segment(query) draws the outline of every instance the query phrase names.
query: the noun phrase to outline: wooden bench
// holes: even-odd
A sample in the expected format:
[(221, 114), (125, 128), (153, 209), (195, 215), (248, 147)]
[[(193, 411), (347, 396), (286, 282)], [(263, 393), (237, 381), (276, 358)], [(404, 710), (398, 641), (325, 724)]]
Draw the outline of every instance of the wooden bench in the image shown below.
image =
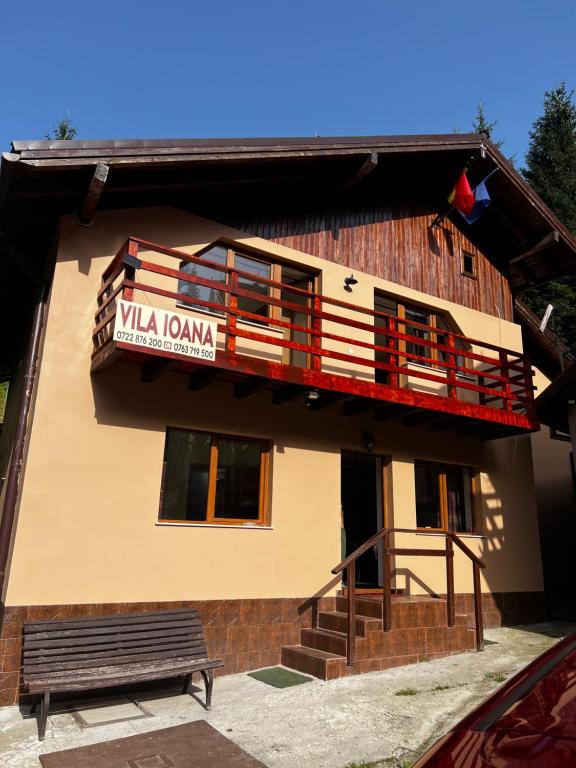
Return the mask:
[(23, 682), (29, 693), (36, 695), (32, 713), (40, 702), (38, 726), (39, 740), (44, 738), (51, 694), (104, 688), (180, 676), (184, 676), (183, 693), (190, 692), (193, 672), (200, 672), (204, 679), (206, 694), (206, 709), (210, 710), (213, 681), (213, 669), (224, 665), (222, 660), (209, 660), (199, 615), (196, 610), (171, 610), (151, 613), (132, 613), (120, 615), (46, 621), (26, 622), (23, 627)]

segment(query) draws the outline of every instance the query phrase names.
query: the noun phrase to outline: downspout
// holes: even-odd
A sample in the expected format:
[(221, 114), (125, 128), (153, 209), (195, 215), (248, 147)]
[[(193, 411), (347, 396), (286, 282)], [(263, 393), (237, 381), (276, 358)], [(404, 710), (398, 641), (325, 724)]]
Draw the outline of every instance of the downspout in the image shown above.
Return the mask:
[[(20, 489), (29, 418), (36, 379), (39, 366), (39, 356), (42, 333), (45, 321), (51, 280), (48, 280), (41, 289), (40, 294), (32, 315), (32, 326), (26, 353), (23, 381), (23, 392), (8, 472), (6, 479), (6, 490), (2, 518), (0, 524), (0, 597), (3, 605), (8, 560)], [(4, 616), (0, 616), (0, 626)]]

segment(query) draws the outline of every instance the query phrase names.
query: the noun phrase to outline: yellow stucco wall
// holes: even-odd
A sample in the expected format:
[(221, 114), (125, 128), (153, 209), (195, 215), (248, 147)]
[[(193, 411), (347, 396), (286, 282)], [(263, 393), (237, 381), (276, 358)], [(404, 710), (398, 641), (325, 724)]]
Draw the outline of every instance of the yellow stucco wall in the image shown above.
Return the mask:
[[(274, 407), (265, 392), (240, 401), (234, 399), (229, 385), (217, 384), (196, 393), (188, 391), (186, 377), (168, 373), (152, 385), (141, 384), (139, 368), (117, 363), (93, 378), (89, 375), (93, 318), (101, 273), (129, 234), (194, 253), (221, 237), (322, 271), (322, 293), (350, 300), (341, 285), (350, 270), (173, 209), (100, 213), (93, 228), (80, 228), (70, 219), (64, 219), (50, 309), (6, 605), (50, 604), (305, 596), (315, 594), (330, 581), (330, 569), (340, 561), (340, 452), (343, 448), (363, 450), (362, 433), (368, 429), (375, 434), (376, 453), (392, 457), (393, 523), (400, 527), (415, 527), (413, 461), (415, 457), (475, 465), (482, 473), (484, 536), (466, 537), (466, 543), (487, 561), (483, 588), (500, 592), (542, 589), (529, 437), (484, 444), (477, 438), (456, 438), (454, 433), (402, 428), (397, 421), (374, 424), (368, 414), (345, 419), (336, 408), (310, 414), (302, 405)], [(166, 425), (187, 427), (272, 438), (271, 528), (169, 525), (157, 523), (160, 482)], [(466, 335), (517, 350), (522, 349), (519, 326), (357, 272), (353, 302), (372, 307), (375, 287), (449, 311)], [(446, 590), (443, 559), (403, 559), (396, 568), (412, 571), (411, 591)], [(456, 591), (472, 591), (469, 562), (456, 554)], [(419, 544), (439, 546), (442, 539), (419, 536)]]

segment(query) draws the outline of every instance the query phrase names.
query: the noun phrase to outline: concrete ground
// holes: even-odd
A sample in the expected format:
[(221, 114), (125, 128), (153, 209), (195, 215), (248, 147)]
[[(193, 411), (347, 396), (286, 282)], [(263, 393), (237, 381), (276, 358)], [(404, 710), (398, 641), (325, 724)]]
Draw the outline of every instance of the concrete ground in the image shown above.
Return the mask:
[[(95, 706), (95, 699), (64, 711), (62, 704), (56, 704), (59, 713), (49, 717), (45, 742), (38, 742), (35, 719), (24, 716), (17, 707), (0, 708), (0, 764), (5, 768), (38, 768), (40, 754), (118, 738), (194, 720), (203, 719), (270, 768), (342, 768), (353, 763), (379, 763), (390, 768), (407, 766), (444, 732), (499, 686), (504, 680), (576, 627), (565, 621), (524, 627), (487, 630), (484, 636), (492, 642), (482, 654), (470, 653), (375, 673), (326, 682), (317, 680), (287, 689), (276, 689), (243, 674), (217, 678), (214, 688), (213, 711), (207, 712), (202, 708), (203, 693), (198, 686), (198, 699), (172, 693), (167, 689), (138, 694), (137, 699), (144, 712), (125, 699), (117, 699), (109, 706)], [(97, 725), (103, 721), (135, 716), (141, 718)]]

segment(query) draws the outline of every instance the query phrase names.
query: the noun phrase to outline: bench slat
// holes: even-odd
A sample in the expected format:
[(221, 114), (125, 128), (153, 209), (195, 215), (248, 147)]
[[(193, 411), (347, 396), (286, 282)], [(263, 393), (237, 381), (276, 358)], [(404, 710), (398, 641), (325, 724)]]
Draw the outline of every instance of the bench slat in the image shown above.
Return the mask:
[[(32, 649), (45, 648), (76, 648), (83, 647), (88, 648), (92, 645), (98, 644), (98, 640), (105, 639), (108, 644), (128, 642), (132, 640), (144, 640), (152, 638), (165, 638), (169, 639), (175, 636), (189, 637), (191, 633), (190, 629), (186, 628), (179, 628), (171, 630), (164, 630), (135, 633), (117, 633), (104, 638), (93, 636), (92, 639), (88, 638), (72, 638), (49, 640), (34, 640), (27, 643), (28, 648)], [(200, 631), (196, 635), (201, 636)]]
[(154, 679), (160, 679), (180, 676), (201, 669), (207, 670), (223, 666), (223, 661), (203, 659), (195, 661), (184, 660), (181, 664), (175, 664), (160, 668), (156, 666), (144, 670), (141, 665), (135, 665), (134, 670), (130, 673), (125, 670), (119, 672), (109, 667), (104, 667), (93, 675), (87, 677), (83, 676), (73, 680), (53, 677), (46, 677), (32, 681), (28, 684), (29, 692), (34, 693), (47, 690), (54, 693), (68, 691), (86, 690), (95, 688), (119, 686), (129, 683), (136, 683)]
[(102, 616), (91, 616), (72, 619), (50, 619), (25, 622), (24, 627), (24, 633), (40, 631), (49, 631), (52, 626), (55, 630), (80, 628), (87, 625), (100, 626), (123, 625), (134, 623), (142, 623), (160, 621), (170, 621), (173, 617), (176, 621), (180, 618), (200, 618), (198, 610), (192, 609), (173, 609), (165, 611), (118, 614)]
[(119, 622), (116, 626), (96, 627), (84, 627), (80, 629), (72, 629), (56, 630), (30, 633), (26, 635), (27, 641), (32, 642), (36, 640), (52, 640), (79, 637), (77, 638), (87, 638), (98, 635), (109, 635), (120, 632), (124, 634), (129, 634), (136, 633), (143, 630), (147, 632), (155, 630), (186, 628), (197, 631), (201, 631), (201, 622), (197, 619), (188, 619), (170, 622), (151, 622), (146, 625), (136, 624), (125, 625)]
[[(163, 648), (159, 650), (157, 645), (152, 647), (149, 653), (130, 653), (113, 655), (109, 654), (104, 655), (99, 654), (86, 658), (58, 662), (58, 669), (63, 670), (86, 669), (93, 667), (103, 667), (108, 659), (114, 659), (117, 664), (126, 664), (150, 661), (156, 659), (179, 658), (207, 658), (206, 646), (199, 646), (179, 647), (169, 650)], [(46, 661), (41, 660), (37, 664), (24, 664), (23, 677), (25, 681), (34, 677), (39, 677), (44, 672), (48, 672), (54, 669), (54, 660)]]
[(163, 638), (149, 637), (144, 638), (118, 641), (113, 639), (102, 638), (98, 643), (81, 646), (62, 646), (46, 647), (46, 643), (37, 648), (28, 649), (24, 646), (24, 659), (32, 659), (39, 656), (57, 656), (62, 655), (71, 658), (78, 654), (112, 650), (145, 648), (151, 645), (162, 645), (166, 643), (175, 644), (185, 644), (191, 640), (195, 642), (204, 641), (203, 636), (197, 634), (193, 635), (186, 635), (174, 635), (167, 639)]

